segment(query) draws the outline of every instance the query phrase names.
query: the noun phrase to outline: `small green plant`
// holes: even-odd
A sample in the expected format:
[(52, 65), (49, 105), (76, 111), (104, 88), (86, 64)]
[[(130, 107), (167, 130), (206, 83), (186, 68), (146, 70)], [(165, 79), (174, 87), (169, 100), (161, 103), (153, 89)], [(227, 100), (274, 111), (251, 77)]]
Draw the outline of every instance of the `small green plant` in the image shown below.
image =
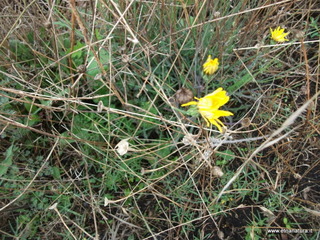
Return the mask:
[(246, 232), (247, 232), (245, 238), (247, 240), (258, 240), (263, 239), (263, 229), (266, 227), (267, 223), (266, 219), (264, 218), (260, 218), (260, 217), (256, 215), (253, 217), (257, 218), (256, 220), (252, 221), (251, 225), (245, 228)]

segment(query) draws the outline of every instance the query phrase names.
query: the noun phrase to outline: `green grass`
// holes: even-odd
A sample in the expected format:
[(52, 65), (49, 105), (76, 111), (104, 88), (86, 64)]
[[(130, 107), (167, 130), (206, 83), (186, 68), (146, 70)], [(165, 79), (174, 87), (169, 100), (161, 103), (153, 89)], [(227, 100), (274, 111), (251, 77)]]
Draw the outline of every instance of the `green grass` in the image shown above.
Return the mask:
[[(319, 92), (319, 23), (316, 1), (105, 1), (88, 1), (70, 5), (62, 1), (1, 2), (0, 55), (0, 148), (0, 232), (3, 239), (267, 239), (296, 238), (315, 239), (319, 237), (316, 205), (319, 201), (318, 175), (319, 171), (319, 111), (317, 97), (311, 98)], [(222, 135), (214, 126), (208, 128), (200, 116), (188, 116), (188, 108), (179, 106), (176, 92), (182, 88), (189, 88), (198, 99), (220, 87), (227, 90), (231, 100), (222, 108), (235, 114), (231, 117), (221, 119), (229, 129)], [(279, 45), (271, 40), (269, 27), (285, 26), (290, 41)], [(202, 66), (209, 54), (219, 59), (220, 67), (213, 76), (203, 74)], [(284, 229), (299, 230), (280, 234), (267, 232), (271, 229)], [(119, 155), (119, 141), (129, 148)], [(293, 123), (283, 125), (289, 118), (296, 118)], [(308, 107), (302, 105), (312, 99)], [(308, 229), (312, 229), (312, 233), (302, 233)], [(273, 135), (282, 126), (281, 131)]]

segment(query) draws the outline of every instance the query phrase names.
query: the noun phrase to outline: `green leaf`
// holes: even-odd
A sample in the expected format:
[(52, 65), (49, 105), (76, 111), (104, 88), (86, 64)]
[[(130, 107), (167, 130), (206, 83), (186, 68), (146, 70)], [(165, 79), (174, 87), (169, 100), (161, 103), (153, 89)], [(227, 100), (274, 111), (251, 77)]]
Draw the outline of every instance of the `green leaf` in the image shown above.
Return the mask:
[(235, 81), (233, 85), (227, 88), (227, 92), (230, 93), (232, 93), (236, 91), (248, 83), (252, 80), (252, 76), (248, 73), (247, 74), (243, 76), (243, 77), (238, 80)]
[(221, 151), (218, 153), (216, 153), (217, 156), (219, 160), (216, 161), (216, 165), (223, 165), (227, 164), (227, 163), (235, 158), (235, 153), (230, 150), (224, 150), (226, 151)]
[(54, 165), (51, 169), (52, 173), (52, 176), (55, 178), (53, 179), (60, 180), (61, 180), (61, 176), (59, 168), (55, 166)]
[(25, 118), (24, 120), (25, 121), (23, 122), (29, 126), (33, 126), (35, 124), (40, 122), (41, 121), (40, 117), (36, 114), (30, 114), (29, 118)]
[(5, 156), (6, 154), (6, 156), (5, 160), (0, 163), (0, 177), (7, 173), (7, 172), (9, 168), (12, 164), (13, 150), (13, 145), (14, 147), (13, 143), (7, 150)]
[[(81, 41), (77, 41), (76, 45), (73, 46), (73, 52), (71, 56), (73, 60), (82, 58), (83, 54), (85, 50), (85, 49), (77, 51), (79, 49), (83, 47), (84, 47), (85, 44), (80, 42)], [(70, 53), (71, 48), (69, 51)]]
[(30, 98), (26, 98), (27, 102), (24, 103), (24, 106), (27, 111), (31, 113), (35, 113), (38, 109), (39, 111), (39, 108), (33, 104), (31, 99)]
[[(95, 58), (90, 65), (89, 65), (87, 70), (87, 74), (93, 77), (94, 78), (97, 74), (101, 73), (101, 68), (100, 70), (99, 65)], [(99, 59), (104, 67), (105, 71), (108, 66), (109, 60), (109, 53), (107, 50), (103, 49), (101, 49), (99, 53)], [(89, 61), (92, 57), (93, 59), (93, 54), (91, 51), (89, 55)]]

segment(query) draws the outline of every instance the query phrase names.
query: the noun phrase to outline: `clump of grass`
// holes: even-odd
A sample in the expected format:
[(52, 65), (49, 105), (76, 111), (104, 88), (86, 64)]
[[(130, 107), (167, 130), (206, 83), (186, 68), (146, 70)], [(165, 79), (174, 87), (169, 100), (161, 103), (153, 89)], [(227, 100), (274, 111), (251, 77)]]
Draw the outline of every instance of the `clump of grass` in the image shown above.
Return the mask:
[[(279, 238), (279, 234), (267, 230), (285, 228), (299, 231), (282, 233), (288, 238), (300, 236), (304, 239), (317, 239), (318, 233), (310, 230), (320, 228), (315, 220), (318, 214), (315, 204), (320, 200), (317, 188), (319, 127), (318, 115), (319, 71), (319, 20), (316, 14), (316, 4), (311, 1), (284, 1), (263, 3), (243, 0), (239, 1), (91, 1), (84, 2), (67, 1), (32, 1), (2, 2), (0, 56), (0, 110), (2, 158), (0, 162), (0, 210), (3, 220), (0, 230), (5, 239), (164, 239), (246, 239)], [(223, 134), (210, 127), (199, 117), (191, 117), (180, 107), (181, 93), (187, 93), (186, 99), (203, 96), (220, 87), (227, 89), (231, 101), (223, 108), (235, 114), (222, 120), (229, 129)], [(280, 44), (271, 41), (269, 28), (284, 27), (290, 34), (286, 37), (290, 41)], [(212, 76), (205, 75), (201, 68), (209, 55), (219, 59), (219, 68)]]

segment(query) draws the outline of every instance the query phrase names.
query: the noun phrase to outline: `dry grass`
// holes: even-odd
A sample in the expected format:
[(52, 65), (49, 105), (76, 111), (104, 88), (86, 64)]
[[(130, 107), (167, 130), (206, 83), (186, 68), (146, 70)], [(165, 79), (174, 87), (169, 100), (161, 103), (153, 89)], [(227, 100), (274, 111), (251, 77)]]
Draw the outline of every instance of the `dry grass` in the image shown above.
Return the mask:
[[(5, 0), (0, 2), (0, 115), (2, 159), (0, 163), (0, 231), (4, 239), (285, 239), (297, 237), (304, 239), (317, 239), (319, 224), (319, 104), (320, 26), (318, 17), (320, 6), (316, 0), (252, 1), (116, 1), (109, 0), (65, 1), (11, 1)], [(232, 98), (225, 108), (235, 113), (233, 118), (223, 119), (229, 128), (224, 135), (211, 128), (207, 128), (201, 119), (190, 117), (180, 111), (176, 92), (183, 87), (191, 90), (195, 96), (201, 97), (218, 87), (226, 88)], [(221, 63), (219, 70), (212, 78), (203, 76), (200, 68), (209, 53), (218, 57)], [(283, 26), (290, 31), (290, 41), (283, 44), (270, 42), (269, 27)], [(301, 232), (270, 234), (267, 229), (294, 229)], [(119, 154), (119, 143), (122, 139), (125, 154)], [(308, 228), (313, 233), (304, 233)]]

